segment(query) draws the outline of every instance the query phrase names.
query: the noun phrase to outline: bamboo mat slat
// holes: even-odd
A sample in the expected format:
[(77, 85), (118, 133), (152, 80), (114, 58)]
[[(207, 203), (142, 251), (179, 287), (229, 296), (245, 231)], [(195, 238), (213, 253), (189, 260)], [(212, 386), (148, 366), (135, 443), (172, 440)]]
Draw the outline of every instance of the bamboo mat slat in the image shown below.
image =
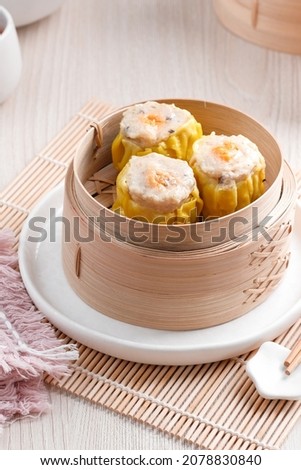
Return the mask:
[[(275, 449), (279, 448), (301, 415), (300, 401), (266, 400), (259, 396), (253, 384), (245, 372), (245, 363), (253, 353), (246, 354), (232, 359), (215, 363), (191, 366), (160, 366), (141, 364), (118, 359), (93, 350), (82, 344), (78, 344), (80, 354), (71, 376), (58, 381), (49, 376), (45, 378), (46, 383), (56, 388), (103, 406), (153, 427), (192, 444), (196, 447), (208, 449)], [(8, 227), (13, 229), (18, 239), (22, 226), (29, 212), (44, 194), (64, 179), (67, 167), (73, 156), (75, 148), (91, 122), (99, 119), (107, 113), (113, 110), (111, 106), (92, 100), (84, 106), (66, 126), (0, 195), (0, 229)], [(287, 347), (291, 347), (301, 332), (301, 319), (276, 340)], [(76, 342), (58, 330), (56, 334), (67, 342)], [(301, 176), (299, 182), (301, 187)]]

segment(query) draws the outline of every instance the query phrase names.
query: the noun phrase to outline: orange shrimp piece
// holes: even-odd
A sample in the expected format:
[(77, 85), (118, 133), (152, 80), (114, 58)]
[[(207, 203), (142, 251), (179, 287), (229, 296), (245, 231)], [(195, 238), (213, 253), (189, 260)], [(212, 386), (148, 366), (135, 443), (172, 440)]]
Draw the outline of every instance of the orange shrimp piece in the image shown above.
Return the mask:
[(229, 141), (225, 141), (223, 145), (217, 146), (212, 149), (213, 151), (216, 155), (217, 156), (223, 160), (228, 161), (232, 159), (233, 155), (238, 149), (238, 147), (233, 143)]
[(176, 185), (177, 183), (176, 179), (173, 177), (167, 172), (162, 171), (158, 170), (149, 169), (146, 176), (147, 185), (152, 188), (157, 188), (161, 186), (167, 187), (172, 185)]
[(148, 124), (155, 125), (160, 125), (164, 123), (166, 119), (161, 116), (154, 114), (148, 114), (148, 115), (144, 117), (144, 121)]

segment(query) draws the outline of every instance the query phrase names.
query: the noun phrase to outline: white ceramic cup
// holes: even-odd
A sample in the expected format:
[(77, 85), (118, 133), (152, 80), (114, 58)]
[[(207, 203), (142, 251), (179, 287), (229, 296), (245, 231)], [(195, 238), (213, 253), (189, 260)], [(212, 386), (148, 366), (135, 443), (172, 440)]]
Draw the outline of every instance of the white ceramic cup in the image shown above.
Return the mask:
[(15, 89), (20, 79), (22, 66), (22, 61), (20, 47), (18, 38), (13, 20), (9, 12), (4, 7), (0, 6), (0, 103), (4, 102), (12, 93)]

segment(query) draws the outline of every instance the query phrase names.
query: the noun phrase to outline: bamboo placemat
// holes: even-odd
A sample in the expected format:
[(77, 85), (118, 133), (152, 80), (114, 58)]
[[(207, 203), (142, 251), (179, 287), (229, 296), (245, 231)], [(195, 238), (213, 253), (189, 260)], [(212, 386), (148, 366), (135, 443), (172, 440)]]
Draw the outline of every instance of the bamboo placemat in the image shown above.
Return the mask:
[[(48, 376), (46, 382), (57, 388), (86, 399), (161, 430), (191, 443), (200, 448), (221, 450), (228, 449), (277, 449), (283, 442), (301, 414), (300, 401), (268, 400), (261, 398), (245, 372), (245, 363), (253, 353), (216, 363), (191, 366), (158, 366), (135, 363), (111, 357), (79, 344), (80, 357), (75, 365), (71, 376), (59, 382)], [(95, 101), (90, 101), (0, 195), (0, 228), (11, 227), (18, 238), (24, 221), (32, 208), (44, 194), (63, 180), (68, 165), (73, 156), (74, 149), (91, 122), (97, 120), (112, 110), (111, 106)], [(301, 332), (301, 319), (276, 340), (290, 349)], [(56, 333), (68, 342), (75, 342), (58, 331)]]

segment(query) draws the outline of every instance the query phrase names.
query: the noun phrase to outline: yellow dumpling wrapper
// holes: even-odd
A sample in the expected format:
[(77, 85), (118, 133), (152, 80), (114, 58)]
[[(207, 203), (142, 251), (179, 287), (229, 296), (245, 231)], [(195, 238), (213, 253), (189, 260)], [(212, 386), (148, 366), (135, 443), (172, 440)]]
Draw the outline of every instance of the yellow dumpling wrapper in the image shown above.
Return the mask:
[[(174, 160), (160, 154), (152, 153), (142, 157), (138, 156), (133, 156), (117, 177), (116, 184), (117, 196), (112, 208), (112, 210), (119, 213), (124, 216), (151, 223), (164, 224), (184, 224), (196, 222), (203, 206), (195, 180), (193, 173), (187, 162), (181, 161), (173, 161), (181, 167), (178, 174), (177, 171), (170, 173), (167, 167), (171, 166), (169, 160)], [(177, 198), (172, 198), (172, 190), (178, 192), (181, 183), (178, 179), (179, 173), (186, 178), (185, 188), (183, 188), (184, 200), (178, 203)], [(182, 169), (185, 163), (185, 174)], [(136, 182), (141, 186), (137, 188)], [(139, 176), (137, 172), (141, 172)]]
[(258, 170), (241, 181), (234, 182), (230, 185), (219, 184), (217, 180), (210, 177), (198, 169), (195, 169), (195, 175), (199, 188), (201, 188), (200, 193), (203, 200), (203, 216), (205, 219), (219, 217), (232, 213), (248, 205), (260, 197), (264, 193), (265, 189), (264, 183), (265, 179), (265, 170), (263, 169)]
[[(138, 156), (142, 156), (153, 152), (179, 159), (188, 160), (191, 156), (193, 143), (202, 136), (202, 127), (188, 111), (178, 108), (173, 105), (154, 102), (155, 107), (153, 115), (148, 107), (145, 114), (141, 116), (135, 116), (136, 121), (139, 120), (141, 136), (139, 136), (139, 129), (135, 121), (134, 125), (136, 133), (134, 138), (129, 137), (126, 130), (119, 132), (112, 144), (112, 158), (115, 168), (120, 171), (127, 163), (132, 155)], [(172, 110), (178, 110), (184, 113), (184, 122), (179, 122), (168, 115), (169, 110), (168, 107)], [(148, 130), (154, 134), (155, 138), (143, 138)], [(164, 125), (165, 133), (161, 129)], [(150, 106), (151, 102), (144, 104)], [(126, 129), (131, 126), (123, 126)]]
[[(205, 219), (224, 216), (234, 212), (248, 205), (260, 197), (265, 192), (265, 162), (264, 158), (260, 153), (256, 145), (243, 136), (216, 136), (213, 132), (214, 137), (221, 137), (225, 138), (224, 142), (218, 141), (215, 138), (211, 139), (210, 145), (205, 144), (200, 146), (196, 143), (198, 149), (191, 159), (190, 163), (193, 169), (203, 203), (203, 209), (202, 214)], [(200, 142), (210, 136), (205, 136), (198, 142)]]

